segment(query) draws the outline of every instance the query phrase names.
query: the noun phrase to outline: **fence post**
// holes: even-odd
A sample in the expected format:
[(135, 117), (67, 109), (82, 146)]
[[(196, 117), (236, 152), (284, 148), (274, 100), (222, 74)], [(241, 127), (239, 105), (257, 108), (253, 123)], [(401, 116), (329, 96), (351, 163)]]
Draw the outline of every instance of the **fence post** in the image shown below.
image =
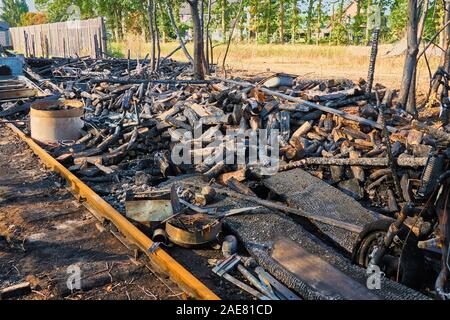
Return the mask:
[(29, 57), (29, 51), (28, 36), (25, 30), (24, 29), (24, 34), (25, 50), (25, 56), (28, 57)]
[(99, 57), (99, 46), (97, 34), (94, 34), (94, 42), (95, 54), (95, 58), (98, 59)]

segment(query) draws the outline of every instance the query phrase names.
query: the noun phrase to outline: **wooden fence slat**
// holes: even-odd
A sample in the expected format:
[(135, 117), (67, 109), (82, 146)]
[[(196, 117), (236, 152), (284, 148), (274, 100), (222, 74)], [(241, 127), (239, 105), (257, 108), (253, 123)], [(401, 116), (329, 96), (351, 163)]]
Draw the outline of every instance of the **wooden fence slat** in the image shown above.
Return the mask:
[[(51, 57), (63, 57), (64, 55), (71, 56), (78, 55), (79, 57), (88, 55), (95, 58), (97, 53), (94, 39), (94, 35), (97, 35), (98, 49), (105, 53), (106, 49), (106, 31), (103, 17), (85, 20), (77, 21), (78, 25), (72, 21), (56, 23), (22, 27), (10, 28), (11, 41), (15, 51), (19, 53), (25, 54), (27, 45), (29, 54), (33, 54), (33, 39), (34, 41), (34, 52), (37, 57), (45, 57), (47, 54), (47, 47), (46, 43), (48, 42), (48, 55)], [(25, 43), (25, 32), (28, 37), (28, 44)]]

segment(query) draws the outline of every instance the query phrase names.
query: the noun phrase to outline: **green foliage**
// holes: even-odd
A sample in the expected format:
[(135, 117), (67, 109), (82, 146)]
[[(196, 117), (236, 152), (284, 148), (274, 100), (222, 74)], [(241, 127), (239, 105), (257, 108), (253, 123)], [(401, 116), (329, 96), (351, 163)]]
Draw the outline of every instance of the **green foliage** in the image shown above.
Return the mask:
[[(235, 37), (258, 43), (304, 42), (309, 29), (311, 33), (310, 43), (317, 43), (329, 42), (339, 44), (366, 44), (371, 31), (367, 29), (368, 6), (378, 6), (382, 15), (381, 40), (387, 42), (397, 41), (405, 35), (407, 0), (266, 0), (244, 0), (244, 13), (235, 33)], [(127, 33), (144, 34), (148, 37), (149, 32), (148, 23), (147, 0), (35, 0), (37, 7), (47, 15), (50, 22), (64, 21), (70, 18), (67, 10), (72, 4), (80, 8), (80, 19), (100, 16), (105, 17), (108, 33), (113, 40), (120, 41)], [(174, 40), (176, 36), (167, 13), (167, 5), (172, 7), (178, 27), (182, 33), (186, 33), (192, 24), (180, 21), (180, 8), (186, 7), (187, 0), (154, 0), (157, 5), (156, 17), (161, 39), (166, 40)], [(210, 32), (214, 33), (223, 29), (228, 33), (236, 16), (240, 0), (212, 0)], [(441, 26), (444, 11), (442, 0), (430, 0), (429, 11), (425, 22), (424, 39), (429, 40)], [(1, 18), (14, 26), (20, 23), (20, 16), (27, 11), (25, 0), (2, 0), (4, 9)], [(204, 0), (205, 24), (209, 1)], [(285, 13), (280, 13), (282, 4)], [(279, 38), (283, 33), (284, 39)], [(318, 34), (319, 24), (321, 32)], [(355, 5), (349, 6), (354, 1)], [(329, 37), (323, 35), (329, 33)]]
[(355, 44), (360, 44), (365, 34), (364, 26), (366, 22), (366, 18), (361, 14), (355, 16), (354, 20), (351, 24), (351, 31), (353, 35), (354, 43)]
[(79, 7), (80, 19), (85, 19), (95, 17), (97, 13), (96, 6), (92, 5), (96, 2), (85, 0), (35, 0), (36, 6), (41, 10), (47, 13), (49, 18), (50, 22), (58, 22), (65, 21), (70, 19), (74, 19), (74, 15), (78, 12), (70, 11), (68, 7), (74, 6)]
[(116, 58), (125, 58), (125, 54), (123, 52), (126, 50), (120, 44), (112, 42), (108, 47), (108, 55), (109, 55)]
[(12, 27), (20, 25), (21, 18), (23, 14), (27, 13), (29, 10), (25, 0), (2, 0), (0, 19), (8, 23)]
[(28, 12), (21, 15), (20, 26), (24, 26), (37, 25), (44, 24), (48, 23), (48, 16), (44, 13), (40, 12), (36, 13), (32, 12)]
[(404, 36), (406, 28), (407, 18), (407, 0), (395, 0), (391, 7), (391, 13), (388, 19), (388, 24), (390, 32), (389, 33), (389, 39), (393, 41), (399, 40)]
[(436, 1), (438, 2), (433, 2), (430, 6), (427, 17), (425, 22), (425, 26), (423, 38), (428, 41), (429, 40), (433, 37), (437, 31), (439, 31), (441, 25), (441, 21), (443, 21), (443, 18), (445, 13), (443, 5), (443, 1)]
[(330, 40), (333, 44), (338, 45), (344, 45), (349, 44), (349, 34), (348, 32), (349, 28), (340, 23), (339, 23), (335, 25), (331, 32), (330, 39)]

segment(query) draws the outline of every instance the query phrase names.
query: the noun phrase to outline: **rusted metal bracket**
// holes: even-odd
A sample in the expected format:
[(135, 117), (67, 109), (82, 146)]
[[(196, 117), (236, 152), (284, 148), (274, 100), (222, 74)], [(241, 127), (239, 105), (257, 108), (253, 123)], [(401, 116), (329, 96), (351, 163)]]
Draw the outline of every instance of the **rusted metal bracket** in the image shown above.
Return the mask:
[(90, 209), (94, 211), (100, 216), (114, 224), (117, 228), (126, 238), (131, 243), (135, 245), (148, 256), (152, 264), (158, 266), (162, 272), (166, 273), (180, 288), (188, 293), (193, 297), (197, 299), (208, 300), (219, 300), (220, 298), (215, 294), (198, 279), (182, 266), (161, 248), (157, 248), (154, 252), (150, 253), (149, 250), (154, 245), (153, 241), (149, 238), (85, 184), (43, 149), (35, 142), (18, 128), (12, 124), (7, 124), (9, 128), (23, 140), (44, 163), (50, 169), (58, 173), (66, 179), (71, 191), (78, 199), (82, 199), (89, 205)]

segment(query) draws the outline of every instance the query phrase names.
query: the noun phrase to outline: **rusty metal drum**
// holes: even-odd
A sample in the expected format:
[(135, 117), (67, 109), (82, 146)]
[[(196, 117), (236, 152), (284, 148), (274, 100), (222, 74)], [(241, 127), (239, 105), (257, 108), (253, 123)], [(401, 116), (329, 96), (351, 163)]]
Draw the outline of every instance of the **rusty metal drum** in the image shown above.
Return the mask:
[(81, 130), (84, 124), (82, 119), (84, 112), (84, 106), (82, 102), (77, 100), (56, 100), (52, 101), (42, 101), (36, 102), (31, 105), (30, 117), (31, 137), (36, 140), (43, 143), (54, 143), (60, 141), (71, 141), (79, 139), (81, 136)]

